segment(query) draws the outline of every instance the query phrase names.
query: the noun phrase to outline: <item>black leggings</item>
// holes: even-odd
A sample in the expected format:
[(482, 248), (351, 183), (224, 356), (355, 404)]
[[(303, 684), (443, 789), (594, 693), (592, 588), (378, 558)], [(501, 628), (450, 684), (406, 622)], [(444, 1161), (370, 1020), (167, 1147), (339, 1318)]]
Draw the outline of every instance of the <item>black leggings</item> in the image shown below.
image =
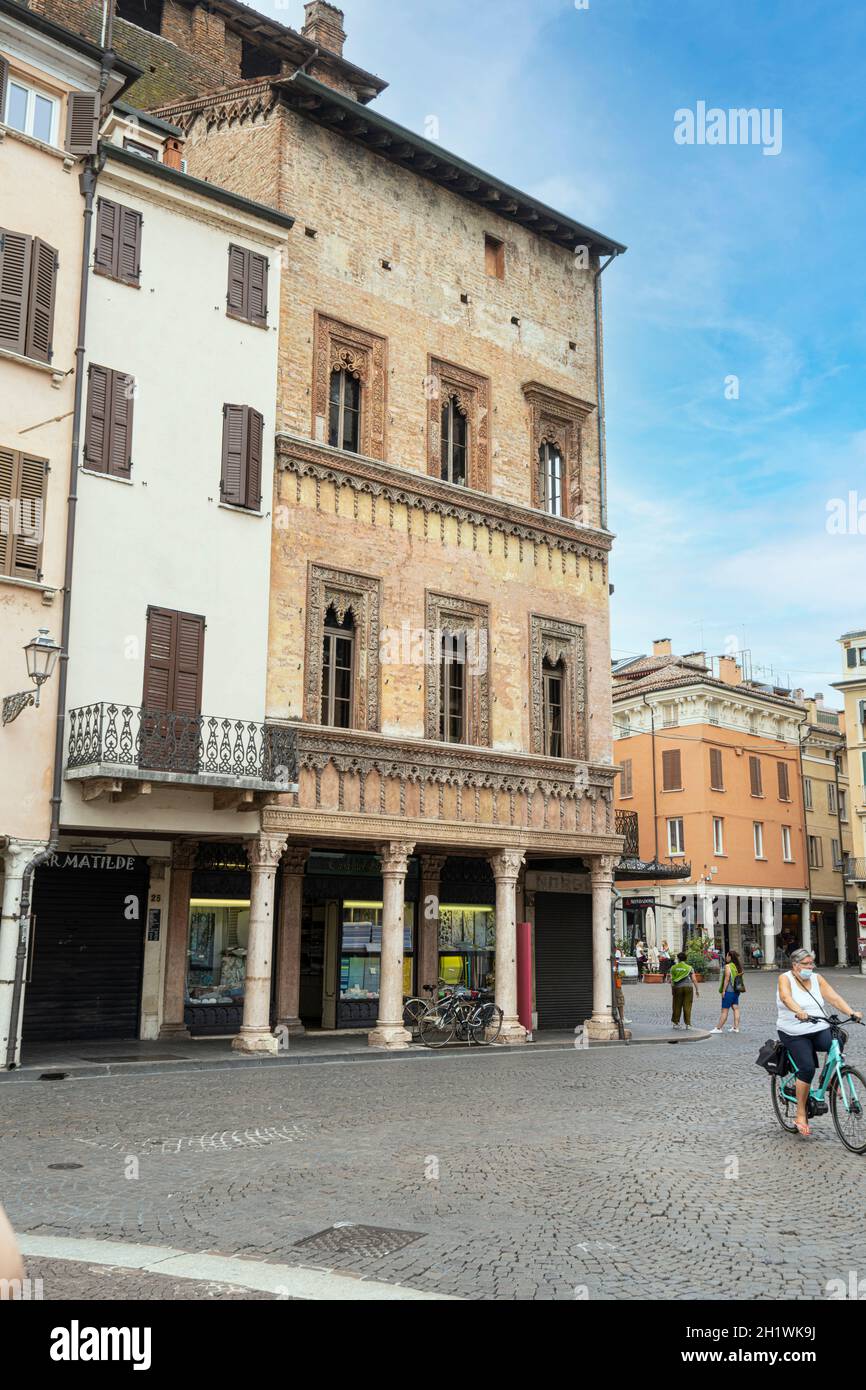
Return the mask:
[(832, 1044), (832, 1034), (830, 1028), (825, 1028), (811, 1034), (792, 1036), (779, 1030), (779, 1039), (785, 1045), (794, 1061), (797, 1072), (796, 1080), (810, 1084), (819, 1065), (818, 1052), (828, 1052)]

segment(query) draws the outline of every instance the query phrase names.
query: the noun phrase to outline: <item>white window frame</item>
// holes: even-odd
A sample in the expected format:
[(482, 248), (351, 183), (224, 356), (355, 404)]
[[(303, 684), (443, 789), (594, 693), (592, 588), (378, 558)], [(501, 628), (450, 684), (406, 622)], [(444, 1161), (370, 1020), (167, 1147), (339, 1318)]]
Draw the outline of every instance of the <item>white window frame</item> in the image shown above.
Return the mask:
[[(57, 96), (10, 72), (7, 77), (4, 111), (4, 122), (8, 127), (43, 143), (56, 147), (58, 142), (58, 133), (60, 102)], [(37, 95), (50, 103), (52, 108), (51, 127), (47, 141), (35, 134), (33, 129)], [(14, 84), (27, 94), (24, 129), (20, 129), (9, 121), (11, 89)]]
[(756, 860), (764, 860), (764, 835), (763, 837), (764, 826), (764, 822), (753, 822), (753, 841)]
[(849, 819), (848, 812), (848, 797), (847, 790), (840, 787), (838, 797), (838, 817), (842, 824), (847, 824)]
[(725, 856), (724, 841), (724, 818), (720, 817), (713, 817), (713, 851), (716, 856)]
[(837, 815), (837, 806), (836, 787), (834, 783), (828, 782), (827, 787), (828, 813), (832, 815)]
[(812, 779), (808, 777), (803, 778), (804, 802), (804, 806), (805, 810), (809, 811), (813, 809), (813, 794)]
[[(684, 856), (684, 822), (682, 817), (668, 818), (667, 823), (668, 853), (671, 858)], [(679, 828), (675, 833), (675, 827)]]
[(781, 829), (782, 841), (782, 855), (784, 863), (792, 863), (793, 861), (791, 834), (790, 826), (782, 825)]

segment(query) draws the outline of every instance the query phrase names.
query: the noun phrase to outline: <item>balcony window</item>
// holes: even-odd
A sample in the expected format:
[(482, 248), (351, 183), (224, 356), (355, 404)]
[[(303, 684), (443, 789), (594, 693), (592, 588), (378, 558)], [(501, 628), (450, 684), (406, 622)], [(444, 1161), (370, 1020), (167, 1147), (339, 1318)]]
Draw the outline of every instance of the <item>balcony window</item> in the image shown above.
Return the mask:
[(354, 624), (351, 613), (346, 613), (341, 622), (332, 606), (328, 611), (325, 622), (322, 673), (321, 723), (330, 727), (343, 728), (352, 728), (352, 699), (354, 643)]
[(347, 369), (343, 369), (331, 372), (329, 404), (329, 445), (333, 447), (356, 453), (360, 451), (361, 411), (361, 384), (359, 378)]

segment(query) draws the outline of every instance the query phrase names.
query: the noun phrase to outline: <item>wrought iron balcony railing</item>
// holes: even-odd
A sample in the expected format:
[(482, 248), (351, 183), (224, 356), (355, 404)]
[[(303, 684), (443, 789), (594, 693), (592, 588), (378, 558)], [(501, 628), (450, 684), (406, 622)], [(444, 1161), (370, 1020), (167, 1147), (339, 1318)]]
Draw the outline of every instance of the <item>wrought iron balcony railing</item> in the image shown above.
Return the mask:
[(866, 858), (859, 858), (847, 856), (845, 862), (845, 878), (848, 883), (866, 883)]
[(203, 785), (270, 791), (294, 790), (297, 782), (297, 737), (292, 728), (234, 719), (156, 711), (110, 703), (97, 703), (69, 711), (67, 776), (124, 778), (134, 780), (175, 781)]

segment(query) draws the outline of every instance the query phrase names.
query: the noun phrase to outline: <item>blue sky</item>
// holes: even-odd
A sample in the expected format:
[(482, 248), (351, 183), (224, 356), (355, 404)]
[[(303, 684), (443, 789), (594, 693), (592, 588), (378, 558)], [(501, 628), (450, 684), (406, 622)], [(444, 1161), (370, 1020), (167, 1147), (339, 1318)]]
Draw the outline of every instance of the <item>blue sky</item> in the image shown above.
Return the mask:
[[(775, 677), (840, 702), (828, 683), (842, 673), (836, 637), (866, 623), (866, 535), (827, 533), (827, 504), (854, 491), (866, 506), (866, 102), (866, 5), (856, 0), (590, 0), (586, 10), (570, 0), (344, 0), (348, 57), (391, 82), (377, 107), (422, 134), (427, 115), (437, 115), (443, 145), (629, 246), (604, 277), (610, 525), (618, 537), (614, 555), (613, 646), (616, 657), (647, 650), (653, 637), (670, 636), (679, 651), (747, 649), (757, 678)], [(703, 100), (709, 107), (782, 109), (782, 150), (767, 157), (759, 146), (682, 146), (674, 142), (674, 112)], [(303, 22), (302, 0), (262, 1), (255, 7), (296, 28)], [(739, 378), (739, 399), (726, 399), (726, 377)]]

